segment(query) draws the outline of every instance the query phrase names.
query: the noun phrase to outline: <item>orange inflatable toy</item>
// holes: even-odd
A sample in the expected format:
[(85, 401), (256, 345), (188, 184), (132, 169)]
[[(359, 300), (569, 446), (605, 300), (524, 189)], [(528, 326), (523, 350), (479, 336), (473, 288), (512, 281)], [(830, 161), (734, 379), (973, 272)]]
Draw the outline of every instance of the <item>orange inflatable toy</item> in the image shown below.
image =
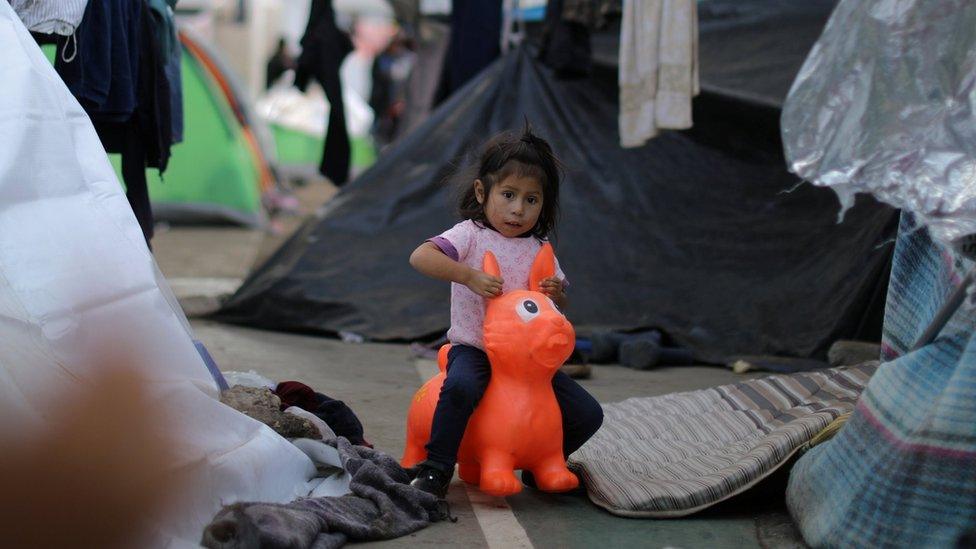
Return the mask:
[[(516, 468), (532, 471), (539, 489), (552, 492), (568, 491), (578, 486), (578, 478), (567, 469), (563, 453), (562, 417), (552, 387), (552, 377), (573, 351), (575, 336), (573, 327), (549, 299), (539, 291), (539, 281), (555, 274), (555, 260), (551, 246), (547, 242), (539, 251), (530, 270), (528, 291), (513, 291), (487, 300), (483, 337), (492, 372), (486, 392), (469, 420), (458, 454), (459, 477), (466, 482), (478, 485), (483, 492), (500, 497), (520, 492), (522, 484), (514, 475)], [(417, 391), (408, 414), (406, 449), (400, 464), (411, 467), (426, 459), (425, 445), (429, 439), (434, 410), (446, 375), (447, 352), (450, 346), (446, 345), (439, 350), (438, 363), (441, 371)], [(483, 261), (483, 271), (494, 276), (502, 276), (496, 258), (488, 251)]]

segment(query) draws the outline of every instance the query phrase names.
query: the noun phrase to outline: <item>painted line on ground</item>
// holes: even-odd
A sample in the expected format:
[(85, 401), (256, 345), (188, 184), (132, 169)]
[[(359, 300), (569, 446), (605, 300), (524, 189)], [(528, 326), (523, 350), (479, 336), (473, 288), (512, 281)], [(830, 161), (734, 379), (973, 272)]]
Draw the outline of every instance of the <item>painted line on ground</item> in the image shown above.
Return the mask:
[[(520, 548), (531, 549), (533, 546), (524, 528), (519, 522), (505, 499), (488, 495), (481, 492), (475, 487), (461, 482), (486, 541), (489, 549), (509, 549)], [(422, 384), (439, 372), (436, 362), (431, 360), (418, 359), (414, 362)]]
[(244, 279), (229, 277), (171, 277), (166, 280), (177, 297), (192, 296), (198, 296), (217, 297), (233, 293), (241, 284)]
[(519, 523), (507, 501), (503, 498), (487, 495), (468, 483), (463, 483), (468, 498), (490, 549), (526, 548), (531, 549), (533, 546), (523, 526)]

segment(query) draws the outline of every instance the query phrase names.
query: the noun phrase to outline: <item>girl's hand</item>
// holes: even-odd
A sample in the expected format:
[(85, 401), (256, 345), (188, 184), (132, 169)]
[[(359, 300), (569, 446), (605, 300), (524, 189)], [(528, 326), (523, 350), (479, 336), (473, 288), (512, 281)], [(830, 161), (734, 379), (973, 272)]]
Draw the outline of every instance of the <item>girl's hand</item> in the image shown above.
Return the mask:
[(563, 308), (565, 304), (565, 299), (564, 282), (556, 277), (549, 277), (540, 281), (540, 291), (555, 302), (558, 307)]
[(480, 296), (485, 297), (494, 297), (501, 295), (504, 282), (502, 278), (490, 275), (480, 270), (472, 269), (465, 284), (471, 291)]

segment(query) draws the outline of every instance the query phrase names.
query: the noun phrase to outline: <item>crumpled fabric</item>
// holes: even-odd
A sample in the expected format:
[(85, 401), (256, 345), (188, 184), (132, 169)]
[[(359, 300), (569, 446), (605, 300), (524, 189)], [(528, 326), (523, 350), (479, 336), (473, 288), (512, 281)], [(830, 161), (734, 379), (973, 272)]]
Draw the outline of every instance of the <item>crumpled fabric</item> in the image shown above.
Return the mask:
[(353, 476), (349, 486), (353, 493), (338, 497), (305, 498), (286, 504), (262, 503), (239, 503), (228, 506), (219, 512), (204, 532), (200, 545), (212, 549), (267, 549), (302, 548), (329, 549), (342, 546), (348, 541), (360, 541), (390, 539), (412, 533), (448, 516), (444, 504), (433, 495), (410, 486), (411, 475), (390, 455), (361, 446), (353, 446), (346, 438), (338, 437), (325, 443), (337, 449), (344, 469)]
[(781, 123), (784, 148), (790, 170), (815, 184), (832, 188), (839, 196), (844, 210), (853, 205), (855, 193), (869, 193), (879, 200), (912, 212), (927, 226), (935, 239), (949, 245), (976, 231), (976, 120), (976, 3), (966, 0), (841, 0), (795, 80), (783, 108)]

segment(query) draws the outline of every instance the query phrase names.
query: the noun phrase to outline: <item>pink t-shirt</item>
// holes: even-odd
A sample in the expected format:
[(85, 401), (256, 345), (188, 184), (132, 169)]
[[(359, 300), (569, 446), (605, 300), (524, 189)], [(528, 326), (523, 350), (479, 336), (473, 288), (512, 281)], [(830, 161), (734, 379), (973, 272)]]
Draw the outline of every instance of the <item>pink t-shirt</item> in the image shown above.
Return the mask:
[[(528, 288), (528, 278), (531, 265), (542, 244), (536, 237), (508, 238), (494, 230), (481, 226), (470, 220), (465, 220), (431, 240), (445, 254), (455, 260), (470, 267), (481, 270), (484, 254), (489, 250), (495, 255), (500, 266), (504, 292)], [(451, 325), (446, 336), (452, 344), (463, 344), (483, 349), (482, 337), (485, 308), (485, 298), (480, 297), (462, 284), (451, 283)], [(556, 260), (556, 276), (562, 280), (566, 279)]]

